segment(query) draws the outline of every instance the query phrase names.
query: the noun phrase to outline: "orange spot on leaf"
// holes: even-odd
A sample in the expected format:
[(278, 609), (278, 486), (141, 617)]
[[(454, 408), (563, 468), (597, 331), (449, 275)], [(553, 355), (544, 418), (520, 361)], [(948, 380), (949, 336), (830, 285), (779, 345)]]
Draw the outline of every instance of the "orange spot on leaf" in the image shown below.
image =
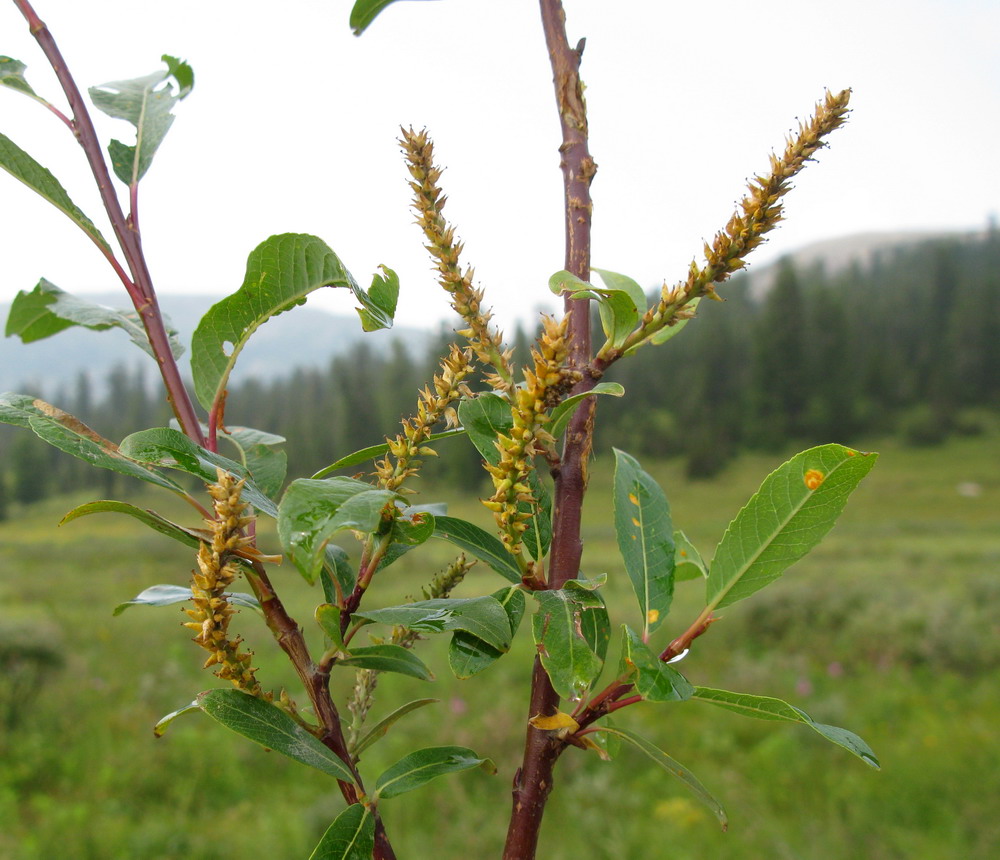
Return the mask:
[(824, 473), (822, 471), (815, 469), (808, 469), (804, 476), (804, 483), (809, 490), (816, 490), (822, 483), (825, 477)]

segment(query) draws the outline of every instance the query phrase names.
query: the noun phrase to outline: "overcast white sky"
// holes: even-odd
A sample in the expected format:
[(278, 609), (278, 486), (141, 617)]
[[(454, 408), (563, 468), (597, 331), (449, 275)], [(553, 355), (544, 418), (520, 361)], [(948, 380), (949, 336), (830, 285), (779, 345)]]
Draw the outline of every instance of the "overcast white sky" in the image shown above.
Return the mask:
[[(394, 3), (359, 40), (346, 25), (352, 0), (86, 0), (35, 0), (82, 87), (160, 69), (162, 52), (184, 57), (195, 69), (196, 84), (141, 187), (141, 224), (157, 291), (226, 294), (240, 286), (247, 254), (270, 233), (311, 232), (326, 240), (364, 286), (380, 262), (397, 269), (403, 284), (398, 320), (426, 324), (449, 314), (443, 293), (436, 289), (410, 212), (405, 170), (395, 143), (400, 123), (428, 127), (436, 141), (452, 218), (502, 325), (528, 313), (545, 297), (548, 275), (562, 267), (561, 180), (558, 164), (559, 133), (537, 2), (530, 0), (448, 0)], [(848, 0), (806, 3), (777, 0), (694, 2), (565, 0), (571, 42), (588, 37), (583, 67), (591, 124), (591, 150), (600, 167), (594, 186), (594, 265), (629, 274), (646, 287), (680, 278), (706, 239), (727, 220), (748, 176), (767, 167), (767, 154), (828, 89), (854, 88), (852, 119), (787, 197), (789, 219), (756, 258), (765, 262), (813, 241), (867, 231), (982, 227), (1000, 208), (1000, 4), (993, 0)], [(45, 277), (71, 293), (115, 289), (115, 277), (81, 232), (12, 178), (0, 172), (4, 225), (0, 238), (0, 302)], [(63, 126), (38, 105), (11, 91), (1, 91), (0, 129), (57, 175), (80, 207), (104, 229), (103, 214), (81, 152)], [(0, 4), (0, 51), (26, 63), (35, 90), (61, 105), (57, 83), (10, 0)], [(94, 112), (100, 133), (131, 142), (131, 127)], [(310, 302), (343, 312), (353, 306), (345, 291), (324, 291)]]

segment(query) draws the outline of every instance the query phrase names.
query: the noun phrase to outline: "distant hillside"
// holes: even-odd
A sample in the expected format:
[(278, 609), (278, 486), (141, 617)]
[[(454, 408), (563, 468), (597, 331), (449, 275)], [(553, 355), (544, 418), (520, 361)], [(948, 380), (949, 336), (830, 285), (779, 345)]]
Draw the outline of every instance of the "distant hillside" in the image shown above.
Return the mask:
[[(412, 345), (411, 354), (422, 355), (430, 336), (426, 330), (397, 325), (392, 330), (364, 333), (356, 315), (335, 315), (307, 305), (273, 318), (258, 330), (240, 356), (234, 378), (235, 382), (252, 377), (267, 379), (282, 375), (294, 367), (324, 367), (334, 356), (347, 352), (362, 338), (376, 350), (393, 339), (402, 338)], [(0, 338), (0, 389), (52, 395), (60, 386), (71, 382), (85, 366), (98, 389), (111, 368), (119, 365), (148, 367), (150, 383), (157, 374), (151, 360), (132, 343), (124, 332), (115, 330), (98, 332), (75, 327), (50, 338), (25, 345), (17, 338)], [(160, 301), (173, 326), (179, 331), (181, 342), (189, 349), (191, 336), (201, 317), (219, 297), (198, 296), (162, 296)], [(127, 308), (127, 298), (120, 294), (81, 295), (87, 300), (117, 308)], [(0, 304), (0, 318), (6, 321), (10, 304)], [(183, 371), (187, 366), (187, 352), (180, 361)]]

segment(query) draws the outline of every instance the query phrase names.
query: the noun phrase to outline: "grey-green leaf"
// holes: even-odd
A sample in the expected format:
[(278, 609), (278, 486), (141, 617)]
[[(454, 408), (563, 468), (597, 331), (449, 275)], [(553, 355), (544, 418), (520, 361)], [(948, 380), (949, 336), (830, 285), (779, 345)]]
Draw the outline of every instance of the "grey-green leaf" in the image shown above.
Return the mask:
[(375, 794), (382, 798), (391, 798), (420, 787), (435, 778), (443, 775), (480, 767), (492, 774), (496, 772), (496, 767), (490, 759), (478, 757), (473, 750), (458, 746), (442, 746), (422, 749), (409, 754), (383, 772), (378, 778), (375, 785)]
[(424, 600), (393, 607), (355, 612), (354, 617), (425, 632), (439, 632), (463, 630), (503, 652), (509, 650), (511, 639), (510, 623), (504, 607), (493, 597), (486, 596), (477, 598)]
[(513, 583), (521, 583), (521, 571), (513, 557), (499, 540), (484, 530), (466, 521), (451, 517), (437, 516), (435, 520), (434, 537), (446, 540), (485, 563), (502, 576)]
[[(132, 605), (165, 606), (187, 601), (193, 597), (190, 587), (163, 584), (148, 587), (130, 600), (118, 605), (114, 610), (113, 615), (118, 616)], [(233, 604), (260, 611), (261, 607), (256, 598), (252, 595), (244, 593), (230, 592), (225, 595), (228, 601)]]
[(615, 460), (613, 507), (617, 542), (642, 613), (644, 639), (661, 625), (669, 612), (673, 597), (675, 551), (669, 505), (661, 488), (640, 466), (634, 457), (614, 448)]
[(861, 453), (836, 443), (813, 448), (796, 455), (767, 477), (758, 491), (730, 524), (718, 547), (710, 568), (707, 584), (707, 610), (721, 609), (747, 597), (779, 577), (786, 569), (812, 549), (832, 527), (842, 511), (850, 494), (875, 464), (878, 455)]
[(364, 647), (351, 648), (349, 655), (339, 660), (338, 664), (357, 668), (383, 672), (393, 672), (428, 681), (433, 680), (434, 676), (423, 662), (411, 651), (398, 645), (390, 644), (382, 644)]
[(114, 512), (126, 514), (142, 522), (154, 530), (193, 548), (198, 548), (202, 538), (193, 531), (168, 520), (154, 511), (137, 507), (128, 503), (112, 500), (99, 500), (80, 505), (69, 511), (60, 522), (60, 526), (86, 515), (103, 512)]
[(874, 753), (865, 741), (855, 734), (842, 728), (816, 723), (806, 712), (777, 698), (746, 694), (701, 687), (695, 687), (693, 699), (706, 702), (742, 715), (759, 719), (802, 723), (807, 725), (825, 738), (847, 750), (875, 769), (880, 769), (880, 765)]
[(374, 851), (375, 823), (371, 810), (360, 803), (354, 803), (339, 815), (330, 826), (310, 856), (308, 860), (371, 860)]
[(277, 706), (235, 689), (224, 690), (220, 689), (201, 693), (196, 700), (199, 707), (212, 718), (233, 731), (261, 745), (321, 771), (337, 779), (353, 784), (353, 776), (344, 763), (328, 748)]
[(0, 56), (0, 85), (5, 86), (20, 92), (42, 103), (47, 104), (45, 100), (39, 97), (27, 81), (24, 73), (27, 68), (25, 64), (13, 58), (6, 56)]

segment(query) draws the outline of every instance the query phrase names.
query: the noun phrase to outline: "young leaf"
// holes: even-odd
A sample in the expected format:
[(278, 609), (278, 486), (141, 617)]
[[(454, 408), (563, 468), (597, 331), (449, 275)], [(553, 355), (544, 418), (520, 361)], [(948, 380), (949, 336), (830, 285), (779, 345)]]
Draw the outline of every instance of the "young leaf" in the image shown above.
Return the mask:
[(349, 288), (362, 306), (364, 330), (391, 327), (392, 321), (383, 295), (381, 306), (362, 290), (334, 252), (318, 237), (302, 234), (283, 234), (268, 238), (249, 254), (244, 282), (238, 291), (210, 308), (199, 324), (193, 336), (191, 363), (197, 399), (209, 410), (225, 388), (237, 358), (252, 334), (272, 317), (305, 302), (311, 292), (325, 286)]
[(473, 598), (425, 600), (388, 608), (355, 612), (354, 617), (425, 632), (437, 632), (464, 630), (481, 640), (504, 652), (510, 648), (511, 633), (509, 620), (505, 609), (493, 596)]
[(635, 282), (624, 276), (598, 270), (607, 287), (600, 288), (583, 281), (565, 270), (552, 275), (549, 282), (550, 289), (555, 293), (570, 292), (573, 298), (597, 300), (603, 330), (610, 344), (615, 347), (620, 346), (635, 329), (639, 319), (639, 307), (646, 309), (645, 295)]
[(609, 623), (602, 599), (595, 592), (567, 587), (559, 590), (532, 592), (539, 604), (539, 609), (532, 618), (532, 633), (541, 662), (554, 688), (561, 697), (573, 700), (579, 699), (601, 672), (609, 631)]
[(431, 698), (425, 698), (412, 701), (395, 710), (370, 728), (360, 740), (352, 751), (353, 755), (358, 759), (362, 752), (386, 735), (392, 725), (408, 713), (425, 706), (441, 700)]
[(800, 709), (776, 698), (746, 694), (701, 687), (695, 687), (693, 697), (697, 700), (707, 702), (742, 715), (759, 719), (804, 723), (824, 737), (862, 759), (867, 764), (876, 769), (880, 769), (879, 763), (872, 750), (865, 741), (855, 734), (842, 728), (816, 723), (810, 716)]
[(27, 81), (24, 73), (27, 68), (25, 64), (13, 58), (6, 56), (0, 56), (0, 85), (8, 87), (22, 93), (43, 104), (49, 104), (45, 100), (39, 97)]
[(354, 803), (341, 813), (328, 828), (320, 842), (310, 855), (309, 860), (371, 860), (374, 851), (375, 831), (374, 817), (370, 809), (360, 803)]
[(675, 530), (673, 536), (675, 548), (675, 561), (674, 576), (675, 582), (709, 577), (707, 567), (698, 550), (681, 530)]
[(484, 530), (473, 524), (457, 518), (438, 516), (435, 520), (434, 537), (446, 540), (485, 563), (506, 579), (514, 583), (521, 584), (521, 571), (513, 557), (499, 540)]
[(395, 315), (399, 291), (399, 282), (397, 274), (391, 269), (383, 265), (379, 267), (385, 275), (384, 277), (375, 272), (368, 294), (369, 304), (358, 310), (364, 331), (373, 331), (386, 327), (383, 322), (387, 319), (391, 322)]
[(619, 397), (624, 396), (625, 390), (621, 384), (613, 382), (601, 382), (588, 392), (571, 396), (560, 402), (550, 414), (551, 422), (546, 427), (547, 432), (557, 439), (561, 437), (573, 415), (581, 402), (587, 397), (593, 395), (608, 395)]
[(346, 653), (347, 649), (343, 641), (340, 623), (341, 609), (332, 603), (325, 603), (317, 605), (314, 615), (317, 622), (326, 635), (337, 649)]
[(6, 136), (0, 132), (0, 167), (43, 197), (73, 221), (82, 230), (108, 255), (112, 254), (110, 245), (90, 219), (74, 204), (61, 184), (51, 173)]
[(443, 746), (422, 749), (409, 754), (383, 772), (376, 781), (375, 794), (381, 798), (392, 798), (420, 787), (439, 776), (462, 771), (480, 766), (490, 774), (496, 774), (496, 767), (490, 759), (478, 757), (475, 752), (468, 748), (457, 746)]
[[(310, 477), (317, 479), (323, 478), (335, 471), (348, 468), (361, 463), (368, 462), (383, 457), (388, 453), (389, 447), (388, 443), (384, 443), (358, 450), (344, 457), (325, 467)], [(429, 435), (428, 442), (464, 435), (464, 428), (456, 428)]]
[[(457, 630), (453, 635), (449, 648), (449, 665), (457, 678), (466, 679), (482, 671), (501, 657), (504, 653), (465, 631)], [(518, 630), (525, 608), (525, 599), (521, 588), (516, 586), (498, 590), (490, 595), (502, 605), (508, 617), (512, 637)]]
[(111, 500), (99, 500), (78, 506), (69, 511), (60, 522), (61, 526), (80, 517), (101, 512), (117, 512), (131, 516), (158, 532), (174, 539), (192, 548), (197, 548), (203, 537), (191, 530), (170, 521), (153, 511), (139, 508), (128, 503)]
[(607, 270), (592, 267), (591, 271), (597, 273), (601, 278), (607, 289), (623, 292), (628, 295), (636, 309), (644, 313), (647, 306), (647, 299), (644, 291), (636, 281), (624, 275)]
[(393, 672), (428, 681), (433, 680), (434, 676), (423, 662), (411, 651), (398, 645), (382, 644), (365, 647), (351, 648), (350, 655), (337, 661), (341, 665), (383, 672)]
[(661, 661), (629, 626), (623, 624), (622, 651), (619, 673), (623, 676), (628, 676), (635, 689), (646, 701), (657, 702), (684, 701), (693, 695), (694, 689), (684, 676), (670, 666)]
[[(136, 185), (148, 169), (157, 150), (174, 120), (171, 111), (175, 103), (186, 96), (193, 86), (193, 74), (189, 66), (175, 58), (163, 55), (168, 68), (136, 79), (111, 82), (89, 89), (90, 96), (96, 107), (111, 117), (126, 120), (136, 128), (136, 145), (128, 146), (114, 139), (109, 146), (113, 170), (118, 179), (130, 186)], [(171, 83), (171, 77), (177, 84), (177, 91)]]
[[(132, 605), (164, 606), (171, 605), (192, 599), (192, 593), (189, 587), (162, 584), (148, 587), (130, 600), (120, 604), (113, 610), (113, 615), (118, 616)], [(261, 607), (257, 599), (252, 595), (243, 593), (232, 592), (224, 594), (230, 603), (260, 611)]]
[(665, 770), (685, 783), (706, 806), (716, 815), (724, 831), (728, 829), (728, 820), (725, 812), (721, 805), (693, 775), (690, 771), (646, 739), (631, 731), (615, 726), (598, 726), (599, 731), (618, 736), (634, 745)]
[(758, 491), (730, 524), (718, 547), (710, 568), (707, 584), (707, 611), (723, 608), (747, 597), (779, 577), (790, 566), (814, 547), (831, 528), (841, 513), (850, 494), (875, 464), (878, 455), (861, 453), (836, 443), (813, 448), (796, 455), (766, 478)]
[[(98, 331), (119, 328), (126, 332), (131, 340), (151, 357), (155, 357), (137, 312), (121, 311), (86, 301), (64, 291), (42, 278), (31, 292), (19, 291), (11, 305), (5, 333), (8, 337), (16, 335), (25, 343), (41, 340), (73, 326), (79, 326)], [(185, 350), (176, 337), (177, 332), (168, 326), (171, 350), (176, 359)]]
[(281, 709), (274, 705), (235, 689), (218, 689), (199, 694), (196, 700), (198, 707), (218, 722), (235, 732), (259, 744), (319, 770), (337, 779), (353, 784), (354, 777), (344, 763), (328, 748)]
[(350, 566), (347, 552), (342, 547), (328, 543), (324, 550), (324, 560), (320, 575), (321, 582), (326, 600), (330, 603), (336, 603), (338, 599), (334, 581), (339, 585), (342, 595), (349, 595), (356, 585), (357, 574)]
[(615, 460), (613, 507), (618, 546), (638, 600), (643, 619), (643, 640), (660, 626), (668, 614), (672, 601), (674, 586), (674, 546), (669, 505), (661, 488), (639, 465), (635, 458), (614, 448)]

